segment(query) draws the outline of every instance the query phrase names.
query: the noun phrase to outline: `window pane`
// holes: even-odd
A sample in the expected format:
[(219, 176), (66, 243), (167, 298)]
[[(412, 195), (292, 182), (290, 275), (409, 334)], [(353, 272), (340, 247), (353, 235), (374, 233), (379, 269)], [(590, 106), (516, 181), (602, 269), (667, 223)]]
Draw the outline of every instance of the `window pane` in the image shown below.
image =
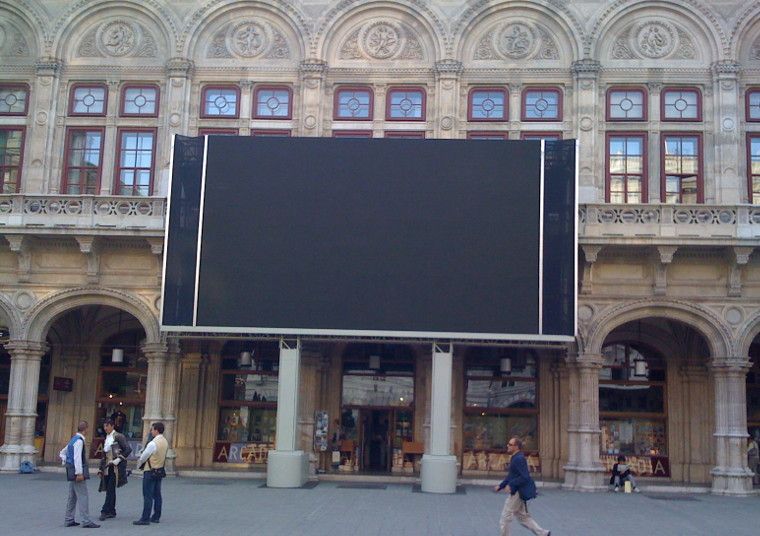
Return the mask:
[(25, 112), (28, 97), (26, 89), (21, 88), (0, 88), (0, 114), (21, 114)]
[(601, 451), (605, 454), (615, 455), (619, 454), (631, 456), (650, 456), (654, 455), (667, 456), (667, 439), (665, 422), (661, 420), (637, 419), (600, 419), (601, 437)]
[(643, 92), (638, 90), (617, 90), (609, 92), (609, 107), (611, 119), (643, 119), (643, 112), (644, 108), (643, 104), (644, 98)]
[(413, 404), (414, 388), (414, 379), (410, 377), (379, 375), (375, 376), (343, 375), (342, 405), (385, 406), (407, 407)]
[(422, 91), (416, 90), (407, 91), (397, 90), (393, 90), (390, 94), (390, 111), (389, 115), (391, 118), (406, 119), (421, 119), (423, 116), (422, 104), (423, 100), (423, 95)]
[(478, 90), (471, 93), (470, 111), (470, 115), (473, 120), (485, 119), (494, 120), (501, 120), (505, 119), (505, 92), (499, 91)]
[(656, 413), (660, 413), (664, 412), (664, 390), (662, 386), (642, 385), (623, 385), (601, 384), (599, 388), (599, 393), (600, 411), (635, 412)]
[(526, 119), (559, 119), (559, 94), (555, 91), (550, 91), (528, 90), (525, 97), (525, 106), (524, 115)]
[(224, 374), (222, 377), (222, 400), (231, 401), (272, 402), (277, 402), (278, 384), (278, 377), (270, 375), (250, 374)]
[(748, 118), (751, 120), (760, 120), (760, 90), (753, 90), (748, 93)]
[(664, 92), (664, 110), (666, 119), (697, 119), (699, 114), (699, 102), (698, 93), (693, 90), (669, 90)]
[(272, 117), (287, 118), (289, 115), (289, 106), (290, 94), (287, 89), (261, 89), (257, 91), (257, 108), (256, 115), (259, 117)]
[[(523, 440), (523, 451), (528, 452), (538, 450), (537, 416), (533, 415), (520, 416), (512, 415), (465, 415), (463, 426), (463, 438), (464, 448), (470, 450), (486, 450), (495, 449), (506, 450), (506, 444), (509, 438), (516, 436)], [(492, 470), (503, 470), (503, 467)], [(486, 467), (481, 470), (491, 469)]]
[(360, 119), (371, 119), (371, 108), (370, 110), (371, 95), (369, 90), (340, 90), (338, 94), (338, 104), (337, 117), (341, 118)]
[(73, 113), (80, 114), (105, 114), (105, 98), (106, 96), (105, 89), (101, 87), (85, 87), (79, 86), (74, 91), (74, 106)]
[(236, 89), (208, 88), (205, 90), (204, 109), (204, 115), (226, 117), (233, 117), (237, 115), (237, 93)]
[(536, 384), (532, 382), (511, 381), (500, 377), (492, 380), (467, 380), (466, 405), (470, 407), (489, 408), (535, 408), (536, 398)]
[(132, 88), (126, 88), (123, 95), (124, 101), (124, 113), (132, 115), (155, 115), (157, 107), (157, 89), (148, 87), (136, 87)]
[[(233, 442), (250, 443), (250, 442), (268, 444), (274, 449), (276, 426), (276, 409), (252, 408), (243, 406), (231, 408), (221, 408), (217, 440)], [(266, 463), (266, 452), (248, 451), (244, 450), (239, 461), (253, 463)]]
[(629, 193), (627, 197), (627, 203), (635, 203), (633, 204), (641, 203), (641, 193), (639, 192), (629, 192)]

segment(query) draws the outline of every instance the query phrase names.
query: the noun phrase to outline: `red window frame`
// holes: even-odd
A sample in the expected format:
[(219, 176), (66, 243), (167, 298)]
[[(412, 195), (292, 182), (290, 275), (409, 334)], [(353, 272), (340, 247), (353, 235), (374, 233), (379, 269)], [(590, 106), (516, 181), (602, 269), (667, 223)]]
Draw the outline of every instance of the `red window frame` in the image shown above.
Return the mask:
[[(78, 82), (71, 85), (69, 92), (68, 111), (68, 116), (85, 117), (105, 117), (108, 109), (108, 101), (109, 93), (107, 85), (103, 83), (98, 83)], [(76, 90), (83, 88), (99, 88), (104, 90), (103, 111), (98, 113), (76, 112), (74, 111), (75, 95)]]
[(252, 129), (250, 135), (253, 137), (292, 137), (292, 132), (288, 129)]
[(149, 184), (147, 197), (152, 195), (154, 190), (156, 159), (157, 135), (157, 128), (143, 128), (121, 127), (117, 129), (117, 148), (115, 158), (113, 185), (113, 195), (135, 196), (143, 196), (135, 192), (136, 188), (135, 184), (132, 185), (132, 193), (122, 193), (120, 190), (120, 173), (122, 169), (143, 170), (148, 168), (134, 167), (129, 166), (125, 167), (121, 166), (121, 160), (123, 137), (126, 134), (143, 133), (149, 133), (153, 134), (153, 138), (151, 152), (151, 165), (149, 171)]
[[(564, 111), (564, 101), (562, 88), (555, 86), (527, 86), (521, 93), (521, 121), (526, 122), (559, 122), (563, 121)], [(528, 118), (526, 104), (528, 93), (533, 91), (554, 92), (558, 95), (557, 106), (558, 116), (555, 118)]]
[[(292, 120), (293, 102), (293, 92), (291, 86), (281, 85), (260, 85), (253, 88), (252, 112), (252, 116), (254, 119), (277, 120)], [(267, 90), (288, 91), (288, 103), (287, 116), (278, 116), (258, 115), (258, 96), (260, 92)]]
[(373, 131), (369, 130), (332, 130), (332, 137), (337, 138), (373, 138)]
[[(63, 194), (68, 194), (68, 190), (70, 183), (69, 177), (71, 169), (87, 169), (80, 166), (70, 166), (71, 152), (70, 154), (72, 135), (77, 132), (98, 132), (101, 136), (101, 142), (99, 150), (99, 164), (97, 168), (97, 182), (95, 186), (95, 195), (99, 194), (102, 179), (103, 159), (105, 140), (105, 127), (69, 127), (66, 131), (66, 138), (64, 150), (64, 161), (65, 163), (63, 173), (62, 185), (61, 189)], [(80, 187), (80, 193), (77, 195), (88, 195), (82, 192)]]
[(554, 140), (563, 140), (563, 133), (558, 131), (522, 131), (520, 134), (520, 140), (527, 140), (540, 139), (547, 140), (547, 139)]
[[(640, 122), (648, 120), (648, 93), (646, 88), (638, 86), (612, 86), (607, 89), (605, 97), (606, 105), (606, 120), (613, 122)], [(619, 91), (633, 92), (637, 92), (641, 93), (642, 99), (642, 117), (638, 118), (616, 118), (611, 116), (611, 109), (612, 109), (610, 96), (614, 92), (621, 92)]]
[(411, 131), (393, 130), (391, 131), (385, 131), (383, 137), (386, 138), (409, 139), (426, 139), (426, 132), (421, 130), (419, 131)]
[(25, 147), (25, 126), (0, 126), (0, 131), (5, 132), (12, 132), (17, 131), (21, 133), (20, 148), (19, 162), (17, 166), (5, 165), (4, 160), (0, 159), (0, 193), (5, 193), (5, 182), (4, 178), (6, 169), (13, 169), (17, 168), (16, 183), (14, 192), (9, 193), (18, 193), (20, 189), (20, 185), (22, 176), (24, 151)]
[[(120, 93), (120, 102), (119, 113), (120, 117), (158, 117), (160, 104), (160, 87), (156, 84), (148, 84), (130, 83), (123, 86)], [(125, 111), (126, 97), (126, 91), (129, 89), (152, 89), (156, 91), (155, 109), (154, 113), (149, 114), (137, 113), (128, 113)]]
[[(642, 139), (642, 169), (640, 174), (630, 173), (622, 173), (625, 177), (625, 190), (624, 194), (626, 198), (625, 204), (627, 204), (628, 183), (627, 176), (637, 176), (641, 177), (641, 189), (640, 193), (641, 199), (640, 203), (648, 203), (648, 167), (647, 150), (648, 136), (647, 132), (607, 132), (605, 138), (605, 202), (610, 203), (611, 195), (611, 178), (612, 174), (610, 170), (610, 153), (609, 146), (611, 138), (627, 137), (636, 137)], [(622, 175), (617, 173), (614, 175)]]
[[(467, 106), (468, 121), (479, 122), (505, 122), (509, 120), (509, 92), (507, 88), (495, 86), (489, 87), (483, 87), (475, 86), (468, 91)], [(498, 92), (502, 93), (504, 113), (502, 118), (477, 118), (473, 117), (473, 94), (477, 92)]]
[[(334, 92), (333, 103), (333, 120), (338, 121), (372, 121), (374, 117), (374, 93), (371, 87), (358, 85), (356, 86), (338, 86)], [(344, 117), (339, 115), (340, 103), (340, 92), (365, 91), (369, 93), (369, 107), (367, 117)]]
[(750, 99), (753, 94), (758, 96), (760, 99), (760, 87), (751, 87), (746, 89), (745, 96), (745, 117), (747, 122), (760, 122), (760, 108), (758, 111), (758, 116), (755, 118), (751, 118), (750, 107)]
[[(697, 203), (704, 203), (704, 183), (703, 175), (704, 167), (703, 138), (701, 132), (675, 131), (665, 131), (661, 132), (660, 153), (660, 198), (662, 203), (666, 203), (666, 180), (667, 174), (665, 168), (665, 146), (667, 138), (676, 137), (693, 137), (697, 138), (698, 159), (697, 160), (698, 169), (697, 176)], [(679, 191), (679, 199), (681, 195)]]
[(0, 112), (0, 116), (6, 117), (13, 116), (25, 116), (28, 114), (29, 106), (30, 95), (31, 91), (29, 85), (24, 83), (4, 83), (0, 85), (0, 90), (23, 90), (26, 94), (24, 105), (24, 110), (21, 112)]
[[(425, 87), (421, 86), (393, 86), (388, 88), (386, 96), (386, 104), (385, 117), (386, 121), (425, 122), (426, 118), (427, 92)], [(391, 117), (391, 99), (394, 92), (408, 92), (410, 91), (416, 91), (420, 92), (422, 97), (421, 102), (421, 117), (407, 118)]]
[[(235, 85), (226, 84), (211, 84), (203, 86), (201, 93), (201, 104), (199, 117), (203, 119), (217, 119), (224, 120), (239, 119), (240, 115), (241, 96), (241, 92), (239, 87)], [(206, 95), (211, 90), (234, 90), (236, 93), (236, 100), (235, 115), (219, 115), (207, 114), (206, 109)]]
[(752, 159), (751, 146), (753, 139), (760, 143), (760, 132), (756, 132), (754, 133), (748, 133), (746, 141), (747, 145), (747, 169), (748, 191), (748, 199), (750, 204), (760, 204), (760, 192), (756, 199), (753, 190), (753, 178), (757, 180), (760, 184), (760, 174), (753, 175), (752, 170)]
[(496, 139), (507, 140), (509, 136), (509, 132), (503, 131), (467, 131), (467, 139)]
[[(669, 86), (664, 88), (663, 88), (660, 94), (660, 120), (663, 122), (703, 122), (703, 104), (702, 93), (699, 88), (691, 86)], [(671, 92), (683, 92), (687, 91), (696, 93), (697, 117), (695, 118), (667, 118), (665, 112), (666, 107), (665, 100), (666, 93)]]
[(211, 135), (232, 135), (236, 136), (239, 135), (239, 129), (235, 128), (198, 128), (198, 136)]

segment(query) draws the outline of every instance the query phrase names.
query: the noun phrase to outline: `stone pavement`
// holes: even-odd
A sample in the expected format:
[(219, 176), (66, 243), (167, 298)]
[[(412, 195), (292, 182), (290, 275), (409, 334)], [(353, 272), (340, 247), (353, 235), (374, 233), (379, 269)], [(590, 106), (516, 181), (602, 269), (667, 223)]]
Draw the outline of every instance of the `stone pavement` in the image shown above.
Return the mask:
[[(343, 482), (321, 482), (311, 489), (282, 490), (262, 488), (263, 481), (210, 478), (168, 478), (164, 483), (164, 512), (161, 524), (148, 527), (132, 526), (141, 509), (141, 479), (135, 476), (117, 497), (117, 518), (102, 522), (103, 528), (84, 533), (130, 535), (137, 534), (199, 536), (211, 536), (219, 534), (282, 536), (408, 536), (496, 536), (498, 519), (505, 495), (495, 494), (487, 487), (465, 486), (464, 494), (436, 495), (413, 492), (411, 485), (389, 484), (383, 489), (346, 489)], [(529, 509), (541, 525), (552, 530), (553, 536), (641, 535), (716, 536), (756, 535), (760, 530), (760, 497), (735, 499), (701, 494), (587, 494), (548, 489), (542, 490), (539, 498), (529, 503)], [(0, 535), (63, 535), (82, 534), (79, 527), (63, 528), (66, 484), (63, 474), (38, 473), (33, 475), (0, 475)], [(96, 480), (90, 480), (90, 513), (98, 516), (104, 495), (96, 493)], [(515, 525), (512, 535), (529, 535), (524, 528)]]

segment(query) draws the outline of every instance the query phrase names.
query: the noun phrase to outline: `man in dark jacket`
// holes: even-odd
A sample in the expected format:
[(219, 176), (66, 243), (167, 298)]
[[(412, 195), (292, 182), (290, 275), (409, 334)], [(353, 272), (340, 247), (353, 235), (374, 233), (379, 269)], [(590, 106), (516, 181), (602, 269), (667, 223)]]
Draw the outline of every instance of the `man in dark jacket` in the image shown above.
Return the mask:
[(509, 440), (507, 446), (508, 452), (511, 456), (507, 477), (499, 485), (494, 487), (494, 491), (498, 492), (504, 489), (510, 494), (505, 503), (500, 520), (500, 536), (510, 536), (510, 523), (515, 516), (521, 524), (539, 536), (550, 536), (551, 532), (540, 527), (529, 514), (527, 508), (527, 500), (537, 497), (535, 484), (529, 473), (527, 462), (522, 451), (522, 441), (518, 438), (514, 437)]
[(75, 519), (75, 508), (78, 509), (83, 528), (99, 528), (100, 525), (93, 523), (89, 516), (87, 481), (89, 477), (89, 472), (87, 464), (87, 449), (85, 443), (88, 424), (85, 420), (78, 423), (77, 432), (60, 452), (59, 456), (66, 468), (66, 475), (69, 482), (69, 487), (64, 526), (69, 527), (81, 525)]
[(116, 488), (125, 485), (127, 481), (127, 459), (132, 450), (124, 435), (115, 430), (114, 420), (106, 419), (103, 425), (106, 435), (98, 474), (101, 479), (99, 491), (105, 491), (106, 495), (99, 519), (102, 521), (116, 516), (115, 506), (116, 502)]

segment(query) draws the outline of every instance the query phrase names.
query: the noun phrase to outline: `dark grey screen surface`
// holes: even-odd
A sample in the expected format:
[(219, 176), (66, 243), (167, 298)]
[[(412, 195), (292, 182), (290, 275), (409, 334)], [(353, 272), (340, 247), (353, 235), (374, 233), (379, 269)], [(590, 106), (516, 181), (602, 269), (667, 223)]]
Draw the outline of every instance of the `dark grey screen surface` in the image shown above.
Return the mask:
[[(311, 329), (352, 334), (359, 332), (498, 334), (539, 334), (539, 278), (540, 143), (499, 141), (210, 137), (208, 143), (198, 299), (197, 326), (216, 330), (275, 329), (297, 334)], [(560, 313), (553, 333), (572, 336), (573, 328)], [(164, 326), (188, 326), (185, 315), (166, 316)], [(181, 261), (167, 258), (167, 278), (170, 266)], [(573, 182), (574, 169), (566, 173)], [(170, 220), (170, 245), (174, 225)]]

